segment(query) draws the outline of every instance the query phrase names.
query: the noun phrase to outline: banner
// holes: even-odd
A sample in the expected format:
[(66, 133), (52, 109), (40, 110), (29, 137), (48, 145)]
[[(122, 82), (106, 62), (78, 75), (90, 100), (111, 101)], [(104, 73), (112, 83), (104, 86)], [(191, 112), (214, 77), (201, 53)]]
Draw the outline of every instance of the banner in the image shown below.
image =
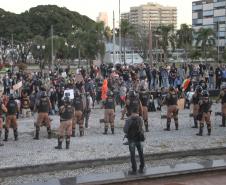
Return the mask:
[(71, 101), (72, 100), (74, 99), (74, 90), (72, 89), (67, 89), (69, 90), (65, 90), (64, 93), (63, 100), (65, 97), (69, 97)]
[(22, 86), (22, 81), (20, 81), (20, 82), (16, 84), (13, 86), (13, 90), (15, 91), (21, 88)]

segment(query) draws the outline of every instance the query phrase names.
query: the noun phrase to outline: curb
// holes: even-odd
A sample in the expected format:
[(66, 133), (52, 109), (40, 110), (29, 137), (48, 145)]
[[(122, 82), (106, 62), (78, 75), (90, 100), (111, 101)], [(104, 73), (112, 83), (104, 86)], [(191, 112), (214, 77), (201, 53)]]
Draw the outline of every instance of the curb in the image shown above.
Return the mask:
[[(97, 167), (107, 165), (117, 164), (124, 163), (130, 159), (130, 156), (121, 156), (123, 157), (104, 158), (88, 160), (76, 161), (59, 162), (53, 163), (44, 164), (36, 165), (31, 165), (19, 167), (14, 167), (4, 168), (0, 169), (0, 177), (4, 177), (17, 176), (31, 174), (41, 173), (55, 171), (69, 170), (83, 168)], [(179, 158), (187, 157), (200, 156), (221, 155), (222, 155), (226, 153), (226, 147), (220, 147), (216, 148), (210, 148), (206, 149), (190, 150), (183, 151), (167, 152), (151, 154), (145, 154), (145, 161), (154, 160), (168, 159)]]

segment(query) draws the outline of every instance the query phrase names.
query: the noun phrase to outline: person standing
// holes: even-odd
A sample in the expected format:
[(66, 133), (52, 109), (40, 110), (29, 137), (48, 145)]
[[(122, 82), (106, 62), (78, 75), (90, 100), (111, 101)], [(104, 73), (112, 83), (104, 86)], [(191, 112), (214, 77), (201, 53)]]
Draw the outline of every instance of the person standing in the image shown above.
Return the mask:
[(130, 155), (132, 166), (132, 171), (128, 171), (129, 175), (134, 175), (137, 173), (137, 165), (135, 157), (135, 153), (136, 147), (138, 152), (140, 161), (139, 171), (138, 172), (143, 174), (145, 165), (144, 159), (143, 148), (143, 143), (141, 143), (145, 140), (144, 136), (144, 132), (142, 127), (143, 123), (143, 121), (139, 114), (132, 112), (131, 116), (128, 119), (124, 127), (124, 132), (127, 136), (128, 140)]
[(222, 90), (217, 101), (220, 99), (221, 99), (221, 108), (222, 120), (222, 124), (219, 126), (224, 127), (226, 127), (226, 84), (222, 84), (221, 90), (222, 88)]
[(202, 94), (202, 99), (199, 103), (200, 109), (199, 107), (200, 117), (200, 124), (199, 133), (195, 134), (198, 136), (202, 136), (203, 135), (203, 131), (204, 123), (206, 122), (208, 133), (209, 137), (211, 134), (211, 119), (210, 121), (211, 111), (212, 102), (209, 98), (209, 94), (207, 90), (204, 90)]
[(88, 128), (89, 119), (91, 111), (92, 106), (93, 104), (93, 100), (89, 92), (86, 92), (85, 95), (85, 108), (84, 112), (85, 124), (85, 128)]
[(199, 84), (197, 87), (196, 85), (195, 93), (192, 97), (191, 102), (193, 105), (193, 112), (194, 126), (191, 128), (198, 128), (198, 121), (197, 117), (199, 113), (199, 103), (201, 99), (202, 95), (202, 90), (203, 90), (201, 86)]
[(60, 124), (58, 138), (58, 146), (55, 147), (55, 149), (62, 149), (62, 145), (63, 139), (66, 133), (66, 149), (69, 149), (70, 143), (70, 139), (72, 132), (72, 121), (74, 114), (74, 110), (73, 105), (72, 107), (70, 103), (70, 99), (69, 97), (65, 97), (64, 101), (64, 105), (60, 107), (59, 111), (60, 119)]
[(18, 106), (15, 100), (14, 99), (13, 94), (10, 94), (9, 99), (9, 100), (6, 106), (7, 110), (6, 124), (5, 129), (5, 136), (4, 141), (8, 141), (8, 138), (9, 128), (12, 126), (14, 133), (14, 138), (16, 142), (18, 139), (18, 132), (17, 128), (18, 130), (17, 120), (17, 116), (16, 116), (19, 111)]
[(144, 87), (141, 87), (141, 92), (140, 90), (139, 96), (142, 106), (143, 114), (143, 118), (145, 127), (145, 131), (148, 132), (149, 132), (148, 125), (149, 127), (148, 122), (148, 109), (150, 98), (150, 93), (147, 91), (146, 91)]
[(35, 125), (36, 129), (35, 137), (34, 138), (35, 140), (39, 140), (39, 136), (40, 128), (41, 126), (45, 126), (47, 127), (48, 139), (51, 139), (51, 125), (49, 115), (49, 113), (51, 109), (51, 104), (49, 98), (48, 99), (46, 91), (42, 91), (40, 99), (37, 105), (38, 113), (38, 115), (37, 120)]
[(109, 124), (110, 122), (111, 130), (112, 134), (114, 134), (114, 129), (115, 113), (115, 101), (112, 90), (107, 92), (107, 96), (106, 100), (103, 103), (105, 111), (104, 116), (104, 120), (105, 126), (104, 133), (102, 134), (107, 135)]
[(168, 131), (170, 131), (171, 119), (173, 116), (175, 124), (175, 128), (177, 131), (179, 126), (178, 121), (178, 112), (177, 103), (178, 99), (177, 94), (174, 88), (172, 87), (169, 88), (169, 92), (168, 94), (163, 101), (162, 105), (163, 104), (166, 104), (167, 106), (167, 119), (166, 128), (163, 130)]
[(0, 100), (0, 146), (4, 146), (5, 145), (1, 142), (1, 138), (3, 126), (3, 120), (2, 115), (3, 117), (3, 112), (6, 113), (7, 111), (7, 109), (3, 103), (1, 99)]
[(84, 129), (83, 122), (84, 124), (83, 113), (84, 109), (83, 106), (84, 104), (82, 96), (79, 91), (80, 90), (76, 90), (75, 92), (74, 101), (73, 103), (75, 111), (72, 127), (72, 137), (75, 137), (75, 134), (76, 124), (80, 125), (79, 126), (79, 130), (81, 138), (83, 135), (84, 137)]

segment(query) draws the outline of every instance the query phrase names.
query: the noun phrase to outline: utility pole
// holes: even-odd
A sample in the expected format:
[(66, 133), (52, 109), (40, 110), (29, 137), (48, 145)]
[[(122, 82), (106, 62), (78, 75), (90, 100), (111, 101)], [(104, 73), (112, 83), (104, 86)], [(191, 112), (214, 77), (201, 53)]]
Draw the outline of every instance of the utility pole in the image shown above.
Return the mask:
[(115, 64), (115, 15), (113, 10), (113, 64)]
[(119, 1), (119, 61), (121, 64), (121, 52), (122, 48), (121, 41), (121, 4), (120, 0)]
[(149, 19), (149, 62), (151, 65), (153, 61), (152, 48), (152, 33), (151, 26), (151, 22)]
[(219, 64), (219, 20), (217, 20), (217, 60)]
[(51, 67), (53, 71), (54, 67), (54, 53), (53, 50), (54, 52), (53, 47), (53, 25), (51, 25)]

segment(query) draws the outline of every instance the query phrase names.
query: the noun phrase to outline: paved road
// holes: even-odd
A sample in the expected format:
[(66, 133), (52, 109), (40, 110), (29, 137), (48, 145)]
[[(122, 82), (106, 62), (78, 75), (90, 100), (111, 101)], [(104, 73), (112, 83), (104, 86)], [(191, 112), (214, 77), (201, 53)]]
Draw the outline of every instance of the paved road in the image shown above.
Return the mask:
[[(118, 184), (123, 185), (225, 185), (226, 183), (226, 172), (222, 172), (218, 173), (213, 172), (213, 173), (191, 175), (180, 176), (178, 177), (165, 178), (153, 180), (149, 180), (132, 182), (122, 183), (118, 183)], [(110, 184), (113, 185), (117, 185), (117, 182), (116, 184)]]

